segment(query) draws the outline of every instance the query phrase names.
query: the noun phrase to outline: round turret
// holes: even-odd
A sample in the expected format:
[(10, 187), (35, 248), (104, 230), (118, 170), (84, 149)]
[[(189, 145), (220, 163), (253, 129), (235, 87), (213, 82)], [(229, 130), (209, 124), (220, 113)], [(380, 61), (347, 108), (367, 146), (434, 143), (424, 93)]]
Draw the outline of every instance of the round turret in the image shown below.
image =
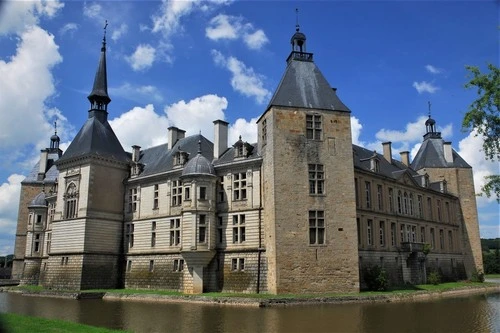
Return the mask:
[(299, 28), (297, 27), (296, 31), (292, 37), (291, 39), (292, 51), (302, 52), (306, 52), (305, 47), (306, 37), (304, 33), (300, 32)]
[(199, 152), (195, 157), (190, 160), (183, 169), (182, 176), (205, 175), (215, 176), (215, 170), (211, 162)]
[(47, 207), (46, 195), (43, 191), (40, 193), (32, 199), (33, 200), (29, 203), (28, 208), (35, 207)]

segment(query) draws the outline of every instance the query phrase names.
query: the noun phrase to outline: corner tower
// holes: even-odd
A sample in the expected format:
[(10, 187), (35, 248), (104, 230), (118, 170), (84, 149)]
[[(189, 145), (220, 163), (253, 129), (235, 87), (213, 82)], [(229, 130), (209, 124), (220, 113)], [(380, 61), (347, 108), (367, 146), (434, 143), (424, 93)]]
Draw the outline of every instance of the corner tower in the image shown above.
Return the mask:
[(42, 284), (48, 287), (69, 289), (114, 288), (120, 285), (123, 221), (123, 207), (124, 189), (123, 180), (128, 177), (128, 169), (129, 159), (107, 120), (107, 107), (111, 100), (108, 95), (107, 88), (106, 55), (106, 39), (104, 34), (99, 62), (92, 90), (89, 96), (90, 106), (87, 120), (57, 163), (59, 174), (58, 182), (59, 186), (55, 216), (52, 225), (52, 241), (47, 270)]
[(423, 137), (423, 142), (410, 167), (422, 175), (427, 174), (432, 182), (441, 182), (445, 181), (446, 185), (445, 191), (458, 197), (460, 204), (460, 208), (457, 212), (457, 220), (461, 220), (463, 224), (463, 246), (465, 253), (464, 262), (468, 278), (476, 271), (483, 271), (482, 258), (476, 200), (472, 168), (452, 147), (450, 142), (446, 142), (441, 138), (441, 133), (436, 130), (436, 121), (429, 116), (425, 124), (426, 128), (426, 133)]
[(291, 39), (292, 50), (286, 61), (288, 66), (266, 110), (258, 120), (259, 150), (263, 157), (263, 193), (266, 255), (268, 262), (268, 289), (270, 293), (293, 293), (350, 292), (359, 290), (356, 217), (350, 111), (337, 96), (336, 89), (331, 87), (313, 60), (313, 53), (306, 53), (306, 37), (298, 25)]

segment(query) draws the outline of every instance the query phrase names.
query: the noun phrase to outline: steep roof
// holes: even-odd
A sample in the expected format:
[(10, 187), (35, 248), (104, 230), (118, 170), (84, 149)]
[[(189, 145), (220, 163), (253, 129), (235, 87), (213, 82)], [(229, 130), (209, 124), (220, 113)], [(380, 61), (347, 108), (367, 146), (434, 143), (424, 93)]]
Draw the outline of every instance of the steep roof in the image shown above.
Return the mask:
[(73, 140), (70, 145), (59, 160), (58, 163), (74, 158), (80, 157), (92, 154), (100, 156), (106, 157), (125, 162), (129, 159), (114, 132), (106, 119), (98, 119), (98, 117), (93, 116), (87, 119), (87, 120)]
[(312, 53), (292, 52), (288, 59), (288, 65), (284, 74), (267, 108), (274, 106), (297, 107), (303, 108), (341, 111), (350, 112), (349, 108), (343, 104), (337, 95), (335, 90), (331, 87), (319, 69), (312, 60)]
[(42, 191), (34, 197), (31, 201), (28, 206), (29, 208), (34, 207), (47, 207), (46, 195), (45, 192)]
[(40, 161), (37, 162), (26, 177), (22, 182), (24, 183), (43, 182), (53, 182), (57, 180), (59, 173), (55, 164), (55, 161), (59, 160), (59, 155), (56, 151), (48, 154), (47, 161), (47, 168), (43, 180), (38, 180), (38, 175), (40, 167)]
[(206, 175), (215, 176), (215, 171), (214, 167), (210, 161), (204, 156), (199, 151), (196, 156), (188, 161), (183, 170), (182, 175), (183, 176)]
[(410, 166), (415, 170), (419, 170), (423, 168), (471, 168), (471, 166), (452, 148), (453, 163), (446, 162), (444, 150), (444, 140), (440, 138), (431, 138), (425, 139)]

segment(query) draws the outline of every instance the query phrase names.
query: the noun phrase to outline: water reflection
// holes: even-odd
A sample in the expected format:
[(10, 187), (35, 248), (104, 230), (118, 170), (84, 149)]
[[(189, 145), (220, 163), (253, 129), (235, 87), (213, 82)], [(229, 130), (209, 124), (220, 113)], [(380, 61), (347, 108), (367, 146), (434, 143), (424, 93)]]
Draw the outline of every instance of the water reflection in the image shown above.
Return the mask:
[(27, 296), (16, 294), (0, 293), (0, 312), (10, 312), (43, 317), (69, 320), (96, 326), (129, 330), (135, 332), (288, 332), (462, 332), (500, 332), (500, 294), (484, 295), (413, 303), (354, 304), (332, 305), (313, 305), (263, 309), (227, 306), (178, 303), (179, 304), (91, 300), (73, 300)]

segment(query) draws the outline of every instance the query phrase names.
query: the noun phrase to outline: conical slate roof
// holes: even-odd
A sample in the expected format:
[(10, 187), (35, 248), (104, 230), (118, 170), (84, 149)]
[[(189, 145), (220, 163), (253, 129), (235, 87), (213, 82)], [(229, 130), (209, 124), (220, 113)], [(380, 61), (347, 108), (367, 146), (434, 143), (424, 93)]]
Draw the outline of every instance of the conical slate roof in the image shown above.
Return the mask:
[(417, 154), (411, 164), (411, 168), (417, 171), (424, 168), (472, 168), (456, 151), (452, 149), (453, 162), (447, 162), (445, 158), (444, 147), (444, 140), (440, 138), (430, 138), (425, 140), (424, 140)]
[(93, 88), (88, 98), (92, 102), (93, 100), (97, 100), (101, 101), (105, 104), (108, 104), (111, 100), (108, 95), (107, 86), (107, 81), (106, 58), (106, 49), (105, 44), (106, 46), (105, 40), (103, 40), (103, 44), (101, 49), (101, 53), (99, 62), (94, 81)]
[(47, 205), (45, 191), (44, 193), (43, 191), (36, 196), (35, 196), (29, 204), (28, 206), (29, 208), (34, 207), (46, 207)]
[(214, 167), (210, 161), (199, 152), (194, 158), (190, 159), (183, 169), (182, 176), (204, 175), (208, 175), (215, 176), (215, 171)]

